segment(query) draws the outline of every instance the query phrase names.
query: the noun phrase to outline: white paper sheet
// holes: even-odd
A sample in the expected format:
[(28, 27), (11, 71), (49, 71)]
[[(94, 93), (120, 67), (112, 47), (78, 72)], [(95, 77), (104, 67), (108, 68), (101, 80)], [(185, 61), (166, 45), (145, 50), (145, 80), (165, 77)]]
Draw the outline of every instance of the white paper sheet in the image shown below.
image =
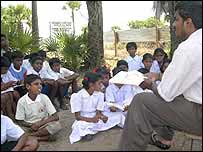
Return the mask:
[(123, 111), (124, 111), (124, 106), (122, 106), (119, 104), (118, 103), (106, 102), (106, 105), (110, 107), (115, 107)]
[(117, 74), (112, 78), (108, 81), (111, 83), (122, 84), (127, 84), (139, 86), (144, 80), (144, 78), (146, 78), (143, 74), (135, 70), (127, 72), (126, 71), (122, 71)]

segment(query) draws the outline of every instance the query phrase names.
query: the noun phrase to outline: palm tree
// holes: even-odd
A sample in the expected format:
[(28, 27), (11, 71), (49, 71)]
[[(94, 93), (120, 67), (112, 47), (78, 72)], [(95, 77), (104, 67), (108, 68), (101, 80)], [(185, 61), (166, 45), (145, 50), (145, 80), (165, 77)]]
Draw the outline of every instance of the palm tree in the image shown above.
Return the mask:
[(173, 24), (175, 12), (175, 7), (178, 1), (154, 1), (153, 8), (155, 11), (155, 15), (157, 19), (160, 19), (160, 15), (161, 17), (162, 13), (165, 13), (166, 17), (168, 17), (170, 21), (170, 37), (171, 41), (170, 56), (172, 58), (174, 50), (175, 50), (180, 42), (181, 41), (177, 39), (175, 35), (175, 32), (174, 32), (172, 24)]
[[(69, 1), (71, 2), (67, 2), (66, 5), (68, 5), (71, 10), (72, 16), (71, 16), (73, 24), (73, 35), (75, 35), (75, 17), (74, 12), (80, 9), (81, 3), (78, 1)], [(64, 7), (61, 9), (66, 10), (67, 9), (66, 6), (62, 6)]]
[(103, 39), (103, 18), (102, 5), (102, 1), (86, 1), (88, 12), (89, 19), (88, 20), (88, 47), (90, 50), (90, 56), (88, 62), (90, 67), (92, 67), (100, 64), (101, 60), (104, 56)]
[(39, 33), (38, 22), (37, 7), (37, 1), (32, 1), (32, 32), (33, 36), (35, 36), (39, 41)]

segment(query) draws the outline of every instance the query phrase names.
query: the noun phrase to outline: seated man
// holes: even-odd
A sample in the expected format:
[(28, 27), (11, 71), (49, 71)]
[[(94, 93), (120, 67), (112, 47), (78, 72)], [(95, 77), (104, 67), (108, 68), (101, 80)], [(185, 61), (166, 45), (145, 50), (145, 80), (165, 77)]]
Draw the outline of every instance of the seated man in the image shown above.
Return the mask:
[(54, 136), (58, 131), (60, 131), (61, 127), (57, 113), (49, 98), (45, 95), (40, 93), (42, 88), (42, 83), (41, 79), (38, 75), (30, 74), (32, 75), (28, 75), (25, 79), (25, 85), (28, 91), (28, 93), (19, 99), (17, 106), (16, 116), (15, 117), (19, 124), (31, 128), (31, 134), (32, 136), (36, 136), (39, 141), (45, 140), (52, 140)]
[(1, 116), (1, 151), (36, 151), (38, 147), (38, 141), (34, 138), (32, 138), (25, 133), (24, 132), (20, 127), (13, 123), (13, 122), (9, 117), (2, 115)]
[[(175, 6), (175, 17), (174, 28), (177, 37), (183, 40), (175, 51), (171, 62), (163, 74), (163, 76), (153, 73), (145, 74), (150, 79), (145, 79), (144, 82), (149, 90), (150, 89), (155, 93), (141, 93), (136, 95), (133, 99), (129, 108), (122, 135), (121, 137), (120, 150), (127, 151), (139, 150), (140, 151), (146, 150), (148, 142), (149, 143), (151, 134), (156, 127), (168, 126), (173, 129), (197, 135), (202, 136), (202, 61), (202, 5), (198, 2), (195, 1), (190, 3), (182, 1)], [(158, 85), (154, 82), (158, 79), (162, 81)]]

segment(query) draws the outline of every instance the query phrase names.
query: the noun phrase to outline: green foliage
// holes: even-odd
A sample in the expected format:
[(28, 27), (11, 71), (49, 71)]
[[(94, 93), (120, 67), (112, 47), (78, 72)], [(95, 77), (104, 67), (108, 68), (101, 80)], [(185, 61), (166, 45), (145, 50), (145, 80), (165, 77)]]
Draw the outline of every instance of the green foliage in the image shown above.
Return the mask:
[(49, 51), (55, 52), (63, 62), (63, 66), (75, 71), (79, 71), (79, 70), (84, 63), (84, 60), (88, 58), (89, 50), (88, 52), (87, 45), (87, 27), (86, 27), (84, 28), (83, 29), (83, 34), (82, 34), (79, 36), (74, 36), (66, 33), (62, 31), (60, 32), (55, 33), (51, 38), (48, 38), (43, 41), (43, 48), (45, 48)]
[(77, 1), (70, 1), (66, 3), (68, 4), (67, 5), (73, 10), (78, 10), (80, 8), (81, 4), (81, 2)]
[(158, 27), (162, 27), (164, 26), (164, 22), (162, 21), (160, 21), (154, 17), (151, 17), (143, 21), (141, 20), (129, 21), (128, 25), (130, 28), (131, 29), (136, 29), (149, 28), (156, 27), (156, 23), (158, 26)]
[(26, 29), (25, 31), (24, 29), (23, 31), (21, 22), (24, 20), (27, 20), (27, 23), (30, 27), (31, 25), (31, 10), (24, 5), (20, 5), (12, 6), (10, 4), (10, 6), (3, 8), (1, 8), (1, 33), (5, 34), (7, 37), (8, 38), (10, 47), (18, 50), (24, 53), (28, 53), (33, 51), (37, 51), (38, 49), (36, 36), (32, 34), (31, 30)]
[(24, 20), (26, 20), (28, 25), (31, 26), (31, 10), (24, 5), (18, 5), (14, 6), (10, 5), (7, 7), (5, 7), (1, 8), (1, 24), (3, 24), (11, 26), (16, 29), (19, 29), (21, 25), (21, 22)]
[(48, 51), (53, 52), (57, 51), (59, 49), (59, 45), (57, 39), (54, 37), (49, 38), (45, 39), (42, 43), (42, 47), (47, 49)]
[(62, 9), (65, 10), (67, 10), (67, 5), (72, 11), (76, 11), (79, 10), (81, 6), (81, 2), (79, 1), (68, 1), (70, 2), (66, 2)]
[(111, 30), (114, 31), (121, 30), (121, 28), (119, 26), (115, 25), (111, 27)]
[(89, 58), (90, 54), (90, 52), (88, 48), (87, 47), (87, 41), (88, 43), (87, 34), (87, 28), (83, 28), (83, 33), (79, 36), (75, 36), (66, 34), (63, 38), (61, 36), (61, 39), (64, 39), (60, 42), (64, 42), (64, 46), (62, 50), (62, 54), (64, 55), (65, 59), (65, 65), (71, 69), (74, 70), (78, 71), (82, 67), (84, 67), (84, 61)]
[(9, 42), (11, 47), (16, 49), (24, 53), (29, 53), (34, 51), (38, 51), (37, 38), (34, 36), (32, 36), (32, 32), (33, 31), (25, 29), (27, 30), (24, 31), (20, 30), (13, 33), (10, 33), (8, 37), (9, 38)]

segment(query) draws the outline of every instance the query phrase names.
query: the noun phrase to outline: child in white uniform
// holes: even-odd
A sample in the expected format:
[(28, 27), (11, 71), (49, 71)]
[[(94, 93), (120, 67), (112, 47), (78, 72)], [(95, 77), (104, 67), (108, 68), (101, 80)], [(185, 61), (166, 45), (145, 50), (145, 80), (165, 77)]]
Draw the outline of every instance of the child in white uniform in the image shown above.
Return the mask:
[[(117, 103), (122, 106), (126, 105), (124, 109), (123, 114), (126, 115), (128, 107), (127, 105), (131, 103), (130, 102), (136, 93), (135, 87), (133, 85), (123, 84), (114, 84), (112, 83), (107, 87), (105, 95), (106, 99), (106, 102), (110, 102)], [(121, 67), (117, 67), (113, 69), (113, 76), (114, 76), (121, 71), (125, 71), (127, 70)], [(110, 107), (109, 110), (107, 106), (106, 105), (105, 110), (113, 112), (117, 111), (121, 112), (122, 111), (114, 107)]]
[(137, 50), (137, 46), (135, 42), (129, 42), (128, 44), (127, 42), (126, 48), (129, 54), (129, 56), (125, 59), (128, 63), (129, 71), (136, 70), (140, 69), (142, 66), (142, 58), (140, 56), (136, 55)]
[(102, 79), (100, 75), (96, 73), (90, 72), (85, 74), (85, 76), (82, 82), (84, 88), (77, 93), (72, 94), (70, 101), (71, 105), (71, 112), (75, 114), (76, 119), (72, 126), (72, 132), (69, 138), (71, 144), (78, 141), (82, 138), (87, 140), (91, 140), (92, 139), (92, 135), (96, 134), (97, 132), (107, 130), (117, 125), (121, 125), (121, 115), (110, 115), (110, 117), (108, 117), (102, 113), (102, 112), (104, 108), (104, 95), (101, 91), (101, 87)]

